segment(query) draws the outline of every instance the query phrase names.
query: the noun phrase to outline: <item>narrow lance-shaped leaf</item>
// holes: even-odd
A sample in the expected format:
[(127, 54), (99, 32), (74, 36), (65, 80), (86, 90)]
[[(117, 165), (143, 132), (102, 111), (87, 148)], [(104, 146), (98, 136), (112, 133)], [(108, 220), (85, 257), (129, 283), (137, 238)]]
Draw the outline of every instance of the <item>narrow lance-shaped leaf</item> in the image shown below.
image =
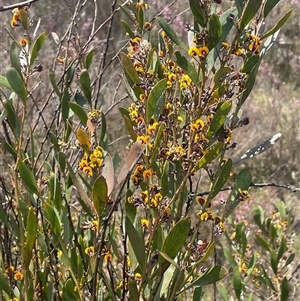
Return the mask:
[(92, 191), (92, 197), (93, 203), (95, 207), (97, 213), (100, 218), (105, 208), (108, 198), (108, 189), (107, 184), (105, 178), (101, 175), (95, 180)]
[(0, 85), (1, 85), (12, 91), (13, 91), (13, 90), (8, 81), (7, 78), (1, 75), (0, 76)]
[(34, 43), (33, 46), (30, 57), (30, 67), (33, 64), (38, 55), (38, 53), (42, 47), (46, 39), (46, 33), (44, 32), (42, 32), (37, 38)]
[(126, 32), (129, 36), (131, 39), (135, 38), (135, 34), (133, 32), (131, 28), (126, 21), (122, 20), (120, 21), (124, 28)]
[(182, 56), (180, 52), (176, 50), (175, 54), (177, 61), (176, 61), (177, 63), (182, 69), (186, 71), (187, 75), (191, 78), (196, 87), (200, 88), (200, 81), (199, 76), (195, 68), (186, 58), (187, 57)]
[(24, 265), (26, 269), (27, 269), (29, 265), (32, 258), (32, 251), (35, 243), (37, 231), (37, 217), (33, 207), (30, 207), (28, 211), (27, 221), (26, 232), (26, 241), (24, 257)]
[(45, 203), (44, 207), (45, 213), (45, 215), (50, 225), (51, 229), (56, 236), (57, 234), (58, 238), (61, 234), (61, 227), (60, 220), (59, 216), (57, 212), (49, 203)]
[[(171, 230), (165, 240), (162, 248), (162, 252), (166, 254), (172, 259), (174, 259), (183, 246), (190, 230), (190, 225), (191, 223), (189, 218), (186, 218), (179, 220)], [(167, 269), (170, 264), (170, 263), (166, 261), (163, 257), (160, 257), (161, 271), (162, 273)]]
[(27, 98), (27, 92), (23, 78), (21, 76), (16, 69), (12, 67), (8, 67), (6, 70), (6, 77), (9, 84), (15, 93), (22, 99), (23, 103), (25, 103)]
[(142, 82), (137, 72), (134, 67), (132, 62), (128, 56), (125, 53), (121, 52), (120, 55), (121, 63), (127, 79), (129, 83), (130, 84), (134, 84)]
[(246, 27), (253, 18), (258, 11), (263, 1), (264, 0), (249, 0), (243, 12), (239, 26), (239, 29), (242, 30)]
[(89, 74), (86, 68), (81, 71), (80, 78), (80, 85), (82, 90), (84, 94), (87, 99), (88, 102), (91, 106), (91, 83)]
[(221, 266), (214, 266), (214, 267), (209, 269), (203, 274), (194, 281), (188, 286), (184, 289), (186, 290), (194, 286), (200, 286), (200, 287), (208, 285), (215, 283), (223, 278), (228, 275), (228, 272), (225, 267)]
[(209, 49), (211, 49), (216, 45), (218, 44), (219, 40), (222, 35), (222, 27), (219, 18), (216, 14), (212, 14), (210, 17), (209, 22)]
[(86, 126), (88, 118), (86, 113), (83, 108), (76, 103), (72, 102), (69, 102), (69, 106), (71, 109), (77, 116), (83, 125)]
[(219, 192), (222, 188), (226, 182), (230, 174), (232, 166), (232, 160), (230, 159), (228, 159), (222, 166), (220, 170), (217, 174), (215, 179), (212, 185), (212, 187), (208, 197), (208, 200), (212, 200)]
[(149, 123), (152, 117), (155, 112), (155, 109), (158, 109), (157, 104), (158, 101), (160, 97), (163, 97), (163, 93), (165, 90), (167, 83), (168, 79), (165, 78), (165, 79), (160, 80), (153, 88), (150, 93), (147, 101), (146, 114), (146, 122)]
[(197, 0), (189, 0), (190, 7), (195, 20), (198, 23), (204, 28), (205, 28), (207, 24), (208, 18), (207, 14), (201, 2)]
[(141, 269), (143, 271), (145, 267), (145, 254), (146, 254), (144, 242), (139, 235), (137, 231), (132, 223), (128, 217), (126, 217), (125, 223), (126, 231), (128, 235), (129, 239), (135, 255)]
[(270, 36), (279, 30), (286, 22), (289, 18), (292, 12), (292, 9), (288, 11), (277, 23), (274, 27), (269, 30), (266, 34), (261, 37), (261, 39), (264, 39)]
[(27, 166), (23, 161), (20, 161), (18, 166), (19, 168), (20, 175), (25, 184), (29, 190), (33, 193), (38, 194), (38, 189), (37, 185), (36, 180), (33, 173)]
[(90, 50), (86, 57), (85, 62), (85, 68), (88, 70), (92, 63), (93, 58), (95, 53), (95, 50), (93, 49), (91, 50)]
[(208, 139), (214, 135), (221, 127), (224, 123), (229, 112), (231, 108), (232, 102), (230, 101), (226, 101), (220, 106), (213, 118), (210, 124), (210, 126), (208, 131), (207, 136)]
[(263, 17), (266, 18), (266, 17), (269, 13), (280, 1), (281, 0), (267, 0), (265, 3), (263, 11)]
[(196, 165), (195, 167), (195, 171), (199, 170), (199, 169), (204, 167), (208, 164), (212, 162), (215, 158), (219, 156), (224, 147), (224, 144), (221, 142), (216, 143), (218, 144), (214, 144), (206, 150), (205, 149), (205, 153)]
[(11, 67), (15, 68), (20, 76), (22, 76), (20, 64), (20, 54), (21, 48), (20, 50), (20, 45), (18, 45), (14, 40), (11, 44), (10, 49), (10, 55)]
[(160, 18), (157, 18), (157, 20), (159, 24), (169, 38), (178, 46), (184, 50), (186, 50), (187, 52), (188, 49), (186, 45), (179, 37), (176, 33), (170, 26), (166, 21)]
[(241, 300), (242, 284), (241, 276), (240, 273), (238, 265), (237, 267), (235, 267), (233, 274), (233, 285), (237, 299), (240, 300)]

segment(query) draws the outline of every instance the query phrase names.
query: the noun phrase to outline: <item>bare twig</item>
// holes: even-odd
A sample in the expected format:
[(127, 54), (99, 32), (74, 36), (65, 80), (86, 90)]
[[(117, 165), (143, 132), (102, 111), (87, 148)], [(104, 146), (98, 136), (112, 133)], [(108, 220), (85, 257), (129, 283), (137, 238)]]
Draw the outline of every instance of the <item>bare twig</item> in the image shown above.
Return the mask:
[[(283, 188), (291, 191), (295, 193), (295, 192), (300, 191), (300, 188), (294, 187), (290, 185), (281, 184), (273, 183), (252, 183), (251, 182), (250, 187), (260, 187), (258, 188), (267, 187), (272, 187)], [(202, 196), (207, 195), (211, 192), (209, 191), (206, 191), (196, 194), (196, 196)], [(229, 187), (224, 187), (219, 191), (225, 191), (234, 189), (234, 187), (232, 186), (227, 186)]]
[(11, 10), (15, 8), (17, 8), (23, 6), (29, 5), (34, 2), (39, 1), (37, 0), (29, 0), (25, 1), (9, 5), (5, 6), (0, 6), (0, 12)]

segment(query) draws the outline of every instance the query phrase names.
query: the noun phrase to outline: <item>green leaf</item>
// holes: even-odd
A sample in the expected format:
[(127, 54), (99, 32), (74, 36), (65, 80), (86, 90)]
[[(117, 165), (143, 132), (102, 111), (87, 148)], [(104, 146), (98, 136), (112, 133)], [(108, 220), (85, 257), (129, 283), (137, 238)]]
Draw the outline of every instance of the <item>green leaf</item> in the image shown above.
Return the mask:
[(27, 98), (27, 92), (24, 81), (20, 74), (18, 72), (14, 67), (8, 67), (6, 70), (6, 77), (9, 84), (15, 93), (22, 99), (23, 103), (25, 103)]
[(263, 1), (264, 0), (249, 0), (243, 12), (239, 26), (239, 29), (242, 30), (245, 28), (254, 17), (258, 11)]
[(206, 261), (212, 254), (215, 248), (215, 242), (213, 241), (211, 242), (210, 242), (206, 249), (204, 254), (201, 258), (201, 259), (196, 262), (195, 261), (195, 265), (197, 265)]
[(293, 263), (293, 261), (295, 257), (295, 253), (294, 253), (290, 254), (290, 255), (286, 261), (284, 267), (284, 268), (288, 266), (292, 261)]
[(229, 301), (229, 299), (228, 295), (227, 290), (222, 284), (218, 283), (217, 286), (218, 291), (221, 297), (224, 301)]
[(128, 217), (126, 217), (125, 223), (126, 231), (128, 235), (131, 245), (137, 260), (142, 271), (144, 271), (146, 262), (145, 261), (145, 256), (146, 254), (144, 242), (139, 235), (137, 231), (132, 223)]
[(24, 257), (24, 263), (25, 269), (28, 269), (30, 262), (32, 258), (32, 251), (35, 243), (37, 232), (37, 226), (38, 220), (36, 214), (34, 210), (34, 207), (30, 207), (28, 211), (27, 221), (26, 232), (26, 241)]
[(166, 21), (160, 18), (157, 18), (157, 20), (159, 24), (166, 34), (175, 44), (181, 48), (186, 51), (188, 51), (188, 47), (186, 45), (179, 37), (176, 33), (170, 26)]
[(209, 47), (208, 47), (210, 50), (215, 47), (218, 43), (220, 38), (222, 35), (222, 27), (219, 18), (216, 14), (212, 14), (210, 17), (209, 24)]
[(266, 17), (269, 13), (280, 1), (281, 0), (267, 0), (265, 3), (263, 11), (263, 17), (266, 18)]
[(282, 201), (278, 202), (275, 205), (276, 208), (280, 214), (280, 216), (282, 220), (286, 220), (287, 219), (286, 212), (286, 206), (284, 202)]
[(154, 49), (156, 53), (159, 51), (159, 38), (160, 38), (157, 26), (153, 26), (152, 30), (150, 32), (150, 36), (149, 40), (151, 44), (152, 48), (153, 49)]
[(264, 39), (270, 36), (279, 30), (286, 22), (289, 18), (292, 12), (292, 9), (290, 9), (278, 22), (275, 26), (271, 28), (268, 32), (261, 37), (261, 39)]
[(92, 63), (93, 58), (95, 53), (95, 50), (93, 49), (91, 49), (88, 53), (85, 60), (85, 68), (88, 70)]
[(30, 65), (31, 67), (38, 55), (38, 53), (42, 47), (46, 39), (46, 33), (44, 32), (42, 32), (37, 38), (34, 43), (32, 49), (30, 57)]
[(129, 116), (129, 114), (128, 110), (122, 107), (119, 107), (119, 110), (122, 115), (124, 119), (125, 124), (127, 132), (130, 136), (130, 138), (134, 141), (136, 141), (137, 136), (136, 133), (133, 128), (135, 126), (133, 122), (131, 120)]
[(64, 123), (68, 119), (69, 113), (69, 109), (70, 97), (69, 92), (67, 88), (65, 88), (63, 94), (61, 101), (61, 110)]
[(258, 253), (254, 252), (248, 265), (247, 274), (250, 275), (255, 267), (257, 259), (257, 255), (256, 254)]
[(45, 203), (45, 215), (51, 227), (51, 229), (55, 235), (56, 234), (59, 237), (61, 234), (61, 228), (60, 219), (58, 214), (55, 208), (52, 207), (49, 203)]
[(52, 85), (52, 87), (56, 94), (60, 97), (61, 97), (61, 94), (57, 86), (55, 78), (55, 74), (53, 70), (53, 69), (50, 68), (49, 73), (50, 81)]
[(252, 211), (253, 218), (254, 222), (258, 225), (260, 229), (264, 230), (263, 224), (264, 220), (264, 213), (263, 209), (259, 206), (255, 206)]
[(259, 64), (256, 64), (254, 68), (252, 70), (250, 74), (249, 74), (245, 83), (246, 89), (243, 93), (238, 104), (239, 107), (241, 107), (249, 95), (252, 90), (253, 87), (256, 79), (257, 71), (258, 73)]
[(135, 84), (139, 84), (141, 81), (141, 80), (137, 72), (134, 67), (132, 62), (128, 56), (125, 53), (121, 52), (120, 55), (121, 63), (127, 79), (131, 87)]
[(224, 147), (224, 144), (221, 142), (216, 143), (218, 144), (214, 144), (205, 151), (205, 154), (204, 154), (196, 165), (195, 167), (195, 171), (199, 170), (199, 169), (204, 167), (208, 164), (212, 162), (215, 158), (219, 156)]
[(273, 251), (271, 251), (271, 266), (273, 271), (275, 275), (277, 275), (278, 269), (278, 263), (279, 263), (277, 259), (277, 254)]
[(163, 97), (163, 93), (165, 90), (167, 83), (168, 79), (166, 77), (155, 84), (149, 95), (147, 102), (146, 111), (146, 122), (149, 123), (155, 112), (157, 116), (160, 112), (158, 112), (154, 109), (159, 109), (157, 105), (159, 98)]
[(91, 83), (89, 74), (87, 70), (88, 69), (83, 69), (80, 74), (80, 84), (82, 91), (86, 98), (89, 104), (91, 105), (91, 92), (92, 94), (91, 87)]
[(158, 251), (159, 254), (167, 261), (171, 264), (178, 269), (180, 269), (180, 268), (176, 262), (166, 254), (162, 252)]
[(192, 283), (185, 288), (185, 290), (186, 290), (194, 286), (199, 286), (201, 287), (215, 283), (228, 275), (228, 272), (225, 267), (221, 266), (214, 266), (206, 271), (206, 272), (199, 277), (195, 279)]
[[(178, 222), (176, 223), (167, 236), (163, 244), (162, 250), (161, 251), (166, 254), (172, 259), (174, 259), (178, 253), (182, 248), (185, 242), (190, 230), (190, 225), (191, 223), (189, 218), (183, 218)], [(166, 261), (163, 257), (160, 257), (159, 260), (162, 273), (169, 267), (170, 263)]]
[(130, 301), (138, 301), (140, 300), (139, 293), (137, 286), (137, 282), (131, 277), (130, 276), (128, 286), (130, 297)]
[(242, 284), (241, 276), (240, 273), (238, 265), (234, 270), (233, 273), (233, 285), (236, 296), (238, 300), (241, 300)]
[(29, 190), (33, 193), (37, 195), (38, 193), (38, 189), (37, 185), (36, 180), (33, 173), (27, 166), (23, 161), (20, 161), (18, 166), (19, 168), (20, 175), (25, 184)]
[(286, 251), (288, 250), (286, 240), (283, 236), (281, 239), (281, 241), (277, 256), (277, 261), (279, 262)]
[(223, 252), (226, 259), (230, 264), (232, 268), (238, 267), (237, 266), (237, 264), (232, 255), (232, 252), (227, 248), (229, 247), (223, 246)]
[(1, 85), (12, 91), (13, 91), (13, 90), (8, 81), (7, 78), (1, 75), (0, 76), (0, 85)]
[(281, 284), (281, 292), (280, 301), (288, 301), (289, 299), (289, 283), (286, 277), (284, 277)]
[(184, 70), (185, 70), (187, 74), (192, 80), (196, 87), (200, 89), (200, 83), (199, 76), (195, 68), (186, 58), (187, 57), (182, 56), (180, 52), (176, 50), (175, 55), (177, 60), (176, 61), (179, 66)]
[(258, 235), (255, 236), (257, 241), (262, 247), (271, 252), (271, 248), (267, 241), (265, 239)]
[(22, 24), (25, 30), (28, 30), (29, 26), (28, 14), (26, 10), (24, 9), (19, 9), (19, 16)]
[(197, 301), (201, 300), (204, 294), (203, 290), (202, 292), (202, 287), (196, 287), (194, 291), (193, 297), (193, 301)]
[(5, 273), (1, 271), (0, 272), (0, 286), (3, 291), (9, 295), (11, 295), (13, 291), (12, 292), (12, 288), (11, 285), (9, 285), (7, 280), (9, 279), (4, 276)]
[(214, 79), (214, 83), (215, 85), (214, 90), (218, 87), (223, 83), (226, 76), (228, 74), (231, 72), (231, 69), (232, 68), (224, 66), (226, 67), (221, 67), (220, 70), (219, 68), (215, 74)]
[(222, 166), (220, 170), (219, 170), (213, 183), (212, 186), (211, 190), (207, 199), (210, 200), (212, 200), (219, 192), (226, 182), (230, 174), (232, 166), (232, 160), (230, 159), (228, 159)]
[(10, 49), (10, 53), (11, 67), (15, 68), (20, 76), (21, 78), (22, 76), (20, 64), (20, 45), (18, 45), (14, 40), (11, 44)]
[(223, 103), (222, 104), (217, 111), (214, 116), (210, 124), (210, 126), (206, 137), (209, 139), (210, 138), (215, 134), (217, 133), (217, 132), (221, 127), (224, 123), (231, 108), (232, 103), (231, 101), (227, 101)]
[(132, 40), (133, 39), (135, 38), (135, 35), (131, 29), (131, 28), (128, 24), (128, 23), (123, 20), (120, 21), (124, 28), (126, 32)]
[(92, 191), (92, 200), (95, 207), (97, 213), (99, 217), (101, 217), (104, 210), (105, 209), (108, 198), (108, 189), (106, 181), (106, 179), (101, 175), (95, 180)]
[(140, 31), (143, 32), (145, 24), (145, 12), (143, 7), (138, 7), (138, 10), (137, 17)]
[(194, 20), (198, 23), (204, 28), (206, 27), (208, 20), (208, 16), (206, 11), (205, 10), (204, 5), (197, 0), (189, 0), (190, 7), (193, 15), (194, 16)]
[(14, 108), (11, 100), (7, 100), (9, 101), (4, 102), (4, 107), (6, 111), (6, 114), (9, 125), (11, 129), (15, 136), (15, 137), (19, 137), (20, 133), (20, 128), (21, 126), (16, 112)]
[(242, 67), (241, 70), (242, 73), (247, 73), (247, 74), (251, 72), (254, 67), (258, 64), (260, 60), (260, 56), (258, 55), (254, 55), (250, 57), (245, 63)]
[(59, 212), (61, 210), (62, 202), (62, 193), (59, 182), (55, 174), (53, 172), (50, 176), (48, 187), (49, 187), (50, 199), (52, 200), (55, 207)]
[(79, 119), (83, 125), (83, 126), (87, 126), (86, 125), (88, 118), (86, 113), (83, 108), (76, 103), (72, 102), (69, 102), (69, 106), (71, 109)]
[(67, 157), (66, 153), (60, 152), (59, 151), (58, 158), (60, 168), (63, 173), (65, 172), (66, 162)]
[(239, 193), (239, 190), (248, 190), (252, 181), (252, 177), (250, 171), (246, 169), (242, 169), (239, 173), (237, 177), (236, 182), (233, 189), (230, 194), (227, 200), (225, 210), (226, 208), (226, 217), (230, 216), (231, 214), (241, 201), (238, 197)]

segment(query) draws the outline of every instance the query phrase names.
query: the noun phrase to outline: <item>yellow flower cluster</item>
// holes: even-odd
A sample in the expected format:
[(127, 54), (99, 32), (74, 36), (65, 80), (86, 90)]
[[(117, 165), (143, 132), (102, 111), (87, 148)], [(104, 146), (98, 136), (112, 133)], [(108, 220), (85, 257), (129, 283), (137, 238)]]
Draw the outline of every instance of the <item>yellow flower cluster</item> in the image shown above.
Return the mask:
[(251, 34), (247, 34), (249, 42), (249, 44), (248, 49), (255, 54), (259, 54), (259, 48), (262, 44), (262, 42), (259, 38), (258, 36)]
[(104, 151), (102, 147), (98, 146), (97, 146), (95, 150), (90, 154), (89, 155), (86, 151), (84, 154), (84, 157), (80, 160), (79, 165), (79, 169), (85, 173), (90, 177), (93, 176), (93, 171), (97, 168), (101, 167), (103, 163), (103, 155)]
[(205, 46), (198, 47), (196, 46), (191, 46), (189, 49), (188, 54), (191, 56), (206, 57), (209, 52), (209, 49)]

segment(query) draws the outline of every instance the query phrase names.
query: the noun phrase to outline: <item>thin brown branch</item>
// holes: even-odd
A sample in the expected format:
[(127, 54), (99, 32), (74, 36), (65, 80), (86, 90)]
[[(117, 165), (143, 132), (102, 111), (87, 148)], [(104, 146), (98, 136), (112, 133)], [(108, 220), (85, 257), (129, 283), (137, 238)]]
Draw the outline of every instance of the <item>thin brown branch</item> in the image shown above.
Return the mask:
[(7, 10), (12, 10), (12, 9), (24, 6), (30, 5), (30, 4), (35, 2), (39, 0), (28, 0), (26, 1), (25, 1), (9, 5), (5, 6), (0, 6), (0, 12), (9, 11)]
[[(272, 187), (283, 188), (289, 190), (294, 193), (298, 191), (300, 191), (300, 188), (295, 187), (290, 185), (281, 184), (273, 183), (252, 183), (251, 182), (250, 187), (256, 187), (260, 188), (265, 187)], [(211, 192), (209, 191), (206, 191), (196, 194), (196, 196), (202, 196), (207, 195)], [(225, 191), (234, 189), (234, 187), (232, 186), (227, 186), (229, 187), (224, 187), (219, 191)]]

